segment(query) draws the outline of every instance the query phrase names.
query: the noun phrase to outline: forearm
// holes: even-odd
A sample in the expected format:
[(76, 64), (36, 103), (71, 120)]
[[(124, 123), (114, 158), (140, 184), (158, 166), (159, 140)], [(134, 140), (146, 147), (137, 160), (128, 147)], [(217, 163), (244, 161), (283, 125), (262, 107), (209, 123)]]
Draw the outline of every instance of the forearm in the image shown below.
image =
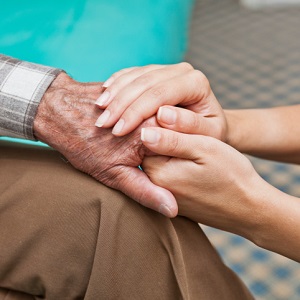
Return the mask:
[[(257, 189), (252, 200), (257, 203), (256, 207), (258, 208), (255, 212), (255, 216), (251, 215), (244, 219), (247, 224), (252, 224), (252, 226), (246, 226), (245, 237), (249, 239), (256, 244), (261, 247), (283, 255), (299, 262), (300, 262), (300, 199), (293, 197), (282, 192), (265, 182), (264, 181), (264, 186)], [(257, 219), (259, 226), (253, 226), (253, 222), (253, 218)]]
[(299, 119), (300, 113), (300, 105), (293, 106), (264, 109), (226, 110), (225, 113), (228, 125), (228, 138), (226, 142), (241, 152), (268, 159), (293, 163), (300, 163), (300, 123)]

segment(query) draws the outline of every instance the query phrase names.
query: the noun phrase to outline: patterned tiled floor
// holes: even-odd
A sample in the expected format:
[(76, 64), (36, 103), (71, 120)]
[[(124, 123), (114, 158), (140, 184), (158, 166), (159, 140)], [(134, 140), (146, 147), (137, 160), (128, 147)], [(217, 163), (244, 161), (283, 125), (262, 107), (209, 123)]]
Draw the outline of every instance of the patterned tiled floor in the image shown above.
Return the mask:
[[(197, 68), (201, 70), (207, 75), (218, 98), (224, 108), (244, 108), (267, 107), (300, 103), (300, 7), (280, 9), (270, 9), (254, 11), (248, 10), (241, 6), (234, 0), (197, 0), (194, 12), (191, 34), (191, 44), (187, 59)], [(210, 239), (216, 246), (227, 264), (238, 273), (254, 294), (256, 299), (279, 300), (300, 300), (300, 264), (283, 257), (261, 249), (240, 237), (210, 228), (204, 228)], [(255, 168), (266, 180), (280, 189), (290, 194), (300, 197), (300, 166), (287, 165), (265, 161), (257, 159), (252, 159)]]

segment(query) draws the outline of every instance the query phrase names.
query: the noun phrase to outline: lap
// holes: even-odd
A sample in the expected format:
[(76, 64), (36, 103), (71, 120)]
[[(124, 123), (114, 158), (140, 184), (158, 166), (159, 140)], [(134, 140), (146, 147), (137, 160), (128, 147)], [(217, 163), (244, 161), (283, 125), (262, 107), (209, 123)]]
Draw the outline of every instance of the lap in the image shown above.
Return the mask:
[(191, 221), (181, 217), (170, 220), (159, 214), (141, 206), (122, 194), (99, 183), (87, 175), (76, 170), (62, 159), (59, 153), (50, 149), (0, 142), (0, 194), (0, 232), (1, 256), (5, 258), (0, 261), (0, 287), (7, 289), (16, 290), (38, 297), (49, 299), (139, 299), (219, 299), (246, 299), (250, 297), (246, 289), (230, 270), (226, 268), (198, 225)]

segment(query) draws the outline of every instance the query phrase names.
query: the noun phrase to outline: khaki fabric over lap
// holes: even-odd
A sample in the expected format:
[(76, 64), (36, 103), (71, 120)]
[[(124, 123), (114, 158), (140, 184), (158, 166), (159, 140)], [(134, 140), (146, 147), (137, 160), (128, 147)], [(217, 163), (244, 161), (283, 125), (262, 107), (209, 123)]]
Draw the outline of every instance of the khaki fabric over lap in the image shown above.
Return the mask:
[(85, 299), (89, 300), (102, 299), (202, 299), (206, 300), (213, 299), (231, 300), (252, 299), (250, 294), (238, 278), (224, 265), (204, 234), (197, 224), (183, 217), (178, 217), (171, 220), (138, 204), (122, 194), (99, 183), (87, 175), (78, 171), (62, 160), (60, 154), (50, 149), (4, 142), (0, 143), (0, 210), (0, 300), (31, 299)]

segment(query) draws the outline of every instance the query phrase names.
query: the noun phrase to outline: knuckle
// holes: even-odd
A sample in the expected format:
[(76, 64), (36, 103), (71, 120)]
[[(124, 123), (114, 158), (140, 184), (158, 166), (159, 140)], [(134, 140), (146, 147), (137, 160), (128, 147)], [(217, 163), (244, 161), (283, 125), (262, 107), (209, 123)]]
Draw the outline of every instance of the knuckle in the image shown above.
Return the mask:
[(182, 62), (180, 63), (179, 64), (179, 65), (182, 69), (187, 70), (194, 70), (193, 66), (189, 63), (187, 62)]
[(151, 88), (150, 91), (150, 95), (154, 97), (154, 98), (158, 98), (159, 99), (164, 95), (165, 91), (163, 87), (159, 86), (157, 87)]
[(199, 116), (195, 113), (193, 113), (191, 118), (190, 119), (190, 127), (193, 132), (197, 130), (199, 127)]
[[(123, 103), (121, 97), (120, 98), (118, 94), (117, 97), (113, 97), (113, 98), (111, 97), (112, 100), (109, 101), (107, 108), (109, 111), (114, 113), (114, 114), (118, 111), (119, 111), (121, 103)], [(109, 91), (112, 95), (113, 88), (109, 89), (107, 87), (107, 91)]]
[(154, 64), (150, 64), (148, 65), (143, 67), (144, 69), (150, 71), (148, 70), (152, 70), (152, 69), (157, 67), (159, 65)]
[(170, 137), (168, 140), (168, 145), (170, 146), (168, 146), (170, 150), (170, 153), (173, 153), (177, 151), (179, 147), (179, 142), (178, 137)]
[(208, 79), (201, 71), (197, 70), (194, 70), (190, 72), (191, 80), (197, 88), (201, 87), (202, 90), (207, 92), (211, 90), (210, 84)]
[(146, 73), (146, 74), (143, 75), (137, 78), (133, 81), (133, 83), (140, 86), (141, 85), (145, 85), (151, 81), (152, 81), (153, 77), (151, 74)]
[(149, 65), (138, 67), (134, 70), (136, 74), (140, 74), (138, 75), (143, 76), (143, 74), (147, 74), (147, 73), (152, 71), (152, 70), (156, 68), (156, 65), (152, 64)]
[(139, 107), (135, 106), (136, 105), (132, 105), (130, 106), (129, 106), (123, 116), (124, 119), (128, 120), (132, 120), (134, 119), (139, 121), (137, 122), (141, 122), (145, 119), (143, 111), (140, 110)]
[(205, 77), (204, 73), (199, 70), (193, 70), (191, 73), (191, 75), (194, 79), (196, 81), (199, 83), (204, 84), (202, 83), (206, 83), (206, 80), (208, 83), (208, 80), (206, 76)]

